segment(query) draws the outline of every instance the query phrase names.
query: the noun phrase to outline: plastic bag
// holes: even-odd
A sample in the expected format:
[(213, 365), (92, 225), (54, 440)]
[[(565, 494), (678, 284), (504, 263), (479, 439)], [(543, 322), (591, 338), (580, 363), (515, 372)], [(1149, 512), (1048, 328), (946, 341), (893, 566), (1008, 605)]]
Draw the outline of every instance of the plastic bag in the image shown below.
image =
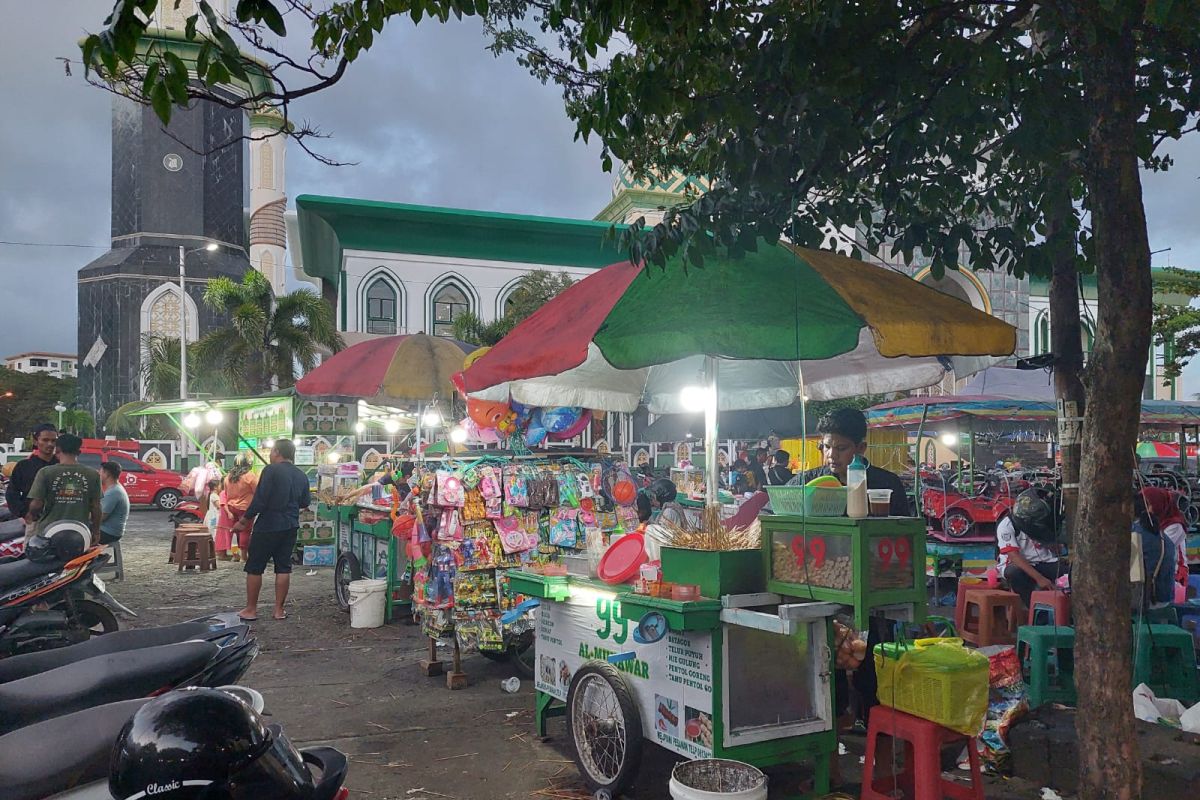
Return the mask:
[(989, 661), (987, 657), (963, 646), (962, 640), (957, 638), (935, 638), (906, 642), (885, 643), (876, 646), (874, 656), (878, 680), (877, 696), (881, 704), (930, 720), (967, 736), (977, 736), (982, 730), (988, 707)]
[(1133, 700), (1135, 715), (1138, 719), (1153, 723), (1163, 722), (1173, 726), (1182, 722), (1181, 718), (1185, 712), (1185, 707), (1178, 700), (1166, 698), (1160, 699), (1155, 694), (1145, 683), (1137, 685), (1133, 692)]

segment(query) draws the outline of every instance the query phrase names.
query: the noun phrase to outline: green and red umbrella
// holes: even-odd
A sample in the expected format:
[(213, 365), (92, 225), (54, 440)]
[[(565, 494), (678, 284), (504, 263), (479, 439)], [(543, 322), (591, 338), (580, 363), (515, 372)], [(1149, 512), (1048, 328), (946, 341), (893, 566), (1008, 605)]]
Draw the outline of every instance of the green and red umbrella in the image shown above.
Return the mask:
[(703, 267), (686, 268), (679, 259), (646, 270), (629, 262), (610, 265), (577, 282), (532, 315), (463, 372), (460, 385), (471, 396), (543, 406), (573, 406), (630, 412), (644, 401), (656, 414), (685, 411), (679, 390), (698, 381), (707, 357), (715, 359), (719, 410), (767, 408), (792, 404), (802, 383), (809, 400), (898, 391), (935, 384), (951, 371), (961, 379), (1014, 352), (1016, 334), (1013, 326), (895, 271), (827, 252), (780, 246), (765, 246), (741, 259), (708, 259)]

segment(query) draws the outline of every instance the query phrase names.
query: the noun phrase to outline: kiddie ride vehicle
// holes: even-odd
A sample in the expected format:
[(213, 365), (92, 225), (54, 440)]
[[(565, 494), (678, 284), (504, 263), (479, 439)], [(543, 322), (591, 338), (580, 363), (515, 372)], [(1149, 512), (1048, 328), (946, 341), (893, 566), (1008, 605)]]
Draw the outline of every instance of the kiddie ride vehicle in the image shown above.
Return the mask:
[(1008, 514), (1016, 497), (1029, 483), (1023, 478), (1014, 478), (999, 472), (976, 472), (970, 475), (963, 475), (963, 483), (971, 482), (971, 493), (964, 492), (947, 467), (937, 470), (922, 470), (922, 512), (926, 519), (930, 537), (949, 542), (994, 542), (997, 524)]

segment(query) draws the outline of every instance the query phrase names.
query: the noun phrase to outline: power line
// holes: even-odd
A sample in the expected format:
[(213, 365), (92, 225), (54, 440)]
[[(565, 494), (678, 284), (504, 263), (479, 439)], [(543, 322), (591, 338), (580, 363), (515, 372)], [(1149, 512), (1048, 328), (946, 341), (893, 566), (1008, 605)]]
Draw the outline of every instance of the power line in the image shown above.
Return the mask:
[(36, 247), (59, 247), (74, 248), (97, 249), (108, 249), (108, 246), (67, 243), (28, 242), (0, 240), (0, 245)]

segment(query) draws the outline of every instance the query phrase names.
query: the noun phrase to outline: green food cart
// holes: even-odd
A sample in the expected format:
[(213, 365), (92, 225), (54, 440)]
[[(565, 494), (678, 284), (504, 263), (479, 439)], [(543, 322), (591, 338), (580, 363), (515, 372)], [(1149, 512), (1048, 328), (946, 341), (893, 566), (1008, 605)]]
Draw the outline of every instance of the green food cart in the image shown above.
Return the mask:
[[(649, 742), (690, 759), (729, 758), (761, 767), (807, 762), (813, 767), (812, 797), (828, 792), (830, 757), (836, 749), (832, 692), (832, 618), (838, 607), (826, 602), (783, 603), (778, 595), (760, 592), (683, 602), (634, 594), (625, 586), (612, 586), (580, 576), (550, 577), (514, 569), (508, 573), (513, 590), (538, 599), (535, 664), (537, 732), (544, 736), (548, 717), (565, 715), (577, 767), (597, 797), (614, 797), (636, 777), (642, 747)], [(756, 565), (758, 552), (747, 551)]]
[(377, 522), (369, 522), (361, 517), (363, 510), (356, 506), (329, 505), (321, 502), (318, 507), (317, 518), (331, 521), (336, 531), (337, 558), (334, 570), (334, 590), (339, 607), (344, 611), (349, 611), (349, 582), (361, 579), (386, 579), (385, 620), (390, 622), (396, 613), (407, 614), (411, 612), (411, 577), (408, 573), (408, 558), (402, 542), (392, 534), (392, 519), (385, 515)]
[(897, 620), (916, 622), (924, 621), (928, 602), (926, 586), (926, 530), (922, 519), (902, 517), (870, 517), (866, 518), (778, 516), (760, 516), (763, 566), (767, 590), (788, 597), (827, 601), (853, 607), (855, 627), (865, 631), (870, 616), (877, 614)]

